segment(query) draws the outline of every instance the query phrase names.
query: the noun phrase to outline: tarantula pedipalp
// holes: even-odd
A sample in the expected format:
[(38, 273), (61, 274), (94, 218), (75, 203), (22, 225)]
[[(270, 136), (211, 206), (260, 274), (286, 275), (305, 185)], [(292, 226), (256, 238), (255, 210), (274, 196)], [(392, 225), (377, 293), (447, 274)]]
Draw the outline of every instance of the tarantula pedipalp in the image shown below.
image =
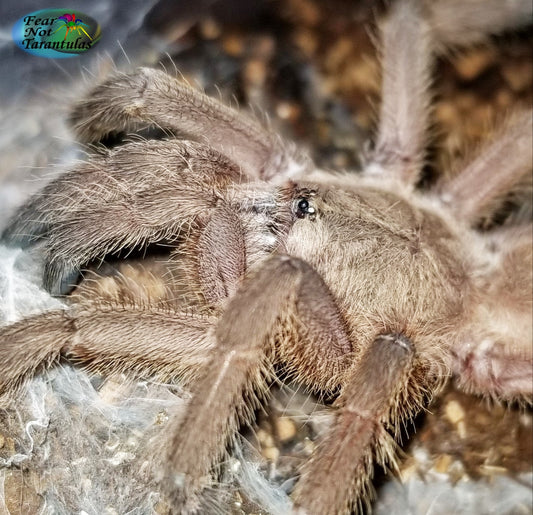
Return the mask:
[[(396, 2), (383, 28), (384, 96), (377, 142), (362, 176), (315, 171), (310, 161), (258, 124), (183, 85), (162, 72), (147, 69), (109, 79), (80, 103), (73, 120), (82, 141), (99, 141), (109, 133), (155, 125), (193, 139), (131, 142), (99, 155), (51, 183), (19, 212), (5, 238), (23, 244), (40, 237), (46, 252), (45, 287), (57, 294), (64, 293), (86, 263), (119, 251), (164, 241), (177, 246), (175, 261), (194, 289), (203, 295), (198, 314), (174, 305), (81, 302), (64, 311), (49, 312), (2, 329), (0, 383), (6, 391), (43, 363), (50, 363), (62, 354), (104, 371), (131, 369), (192, 378), (193, 399), (184, 418), (170, 426), (160, 465), (161, 485), (176, 510), (191, 511), (207, 474), (221, 456), (227, 439), (264, 394), (274, 363), (318, 392), (338, 392), (336, 423), (304, 470), (294, 494), (297, 509), (311, 513), (340, 513), (365, 498), (374, 459), (384, 464), (394, 461), (394, 441), (400, 423), (420, 410), (453, 369), (466, 389), (506, 399), (528, 399), (531, 394), (531, 225), (507, 227), (483, 235), (472, 228), (531, 167), (531, 113), (513, 116), (482, 152), (453, 179), (439, 182), (425, 197), (413, 189), (420, 174), (428, 115), (428, 63), (435, 43), (425, 10), (415, 1)], [(28, 346), (38, 333), (40, 346)]]

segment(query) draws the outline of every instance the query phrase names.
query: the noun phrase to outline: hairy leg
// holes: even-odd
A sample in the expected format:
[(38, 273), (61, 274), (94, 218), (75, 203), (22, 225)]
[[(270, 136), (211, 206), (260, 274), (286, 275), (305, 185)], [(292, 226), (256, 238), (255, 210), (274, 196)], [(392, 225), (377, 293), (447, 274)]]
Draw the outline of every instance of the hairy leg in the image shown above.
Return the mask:
[(89, 261), (123, 249), (141, 248), (150, 243), (161, 241), (176, 241), (182, 228), (193, 225), (196, 219), (207, 217), (217, 202), (217, 197), (228, 185), (241, 180), (239, 168), (214, 150), (194, 142), (164, 141), (147, 141), (127, 144), (100, 156), (95, 156), (87, 163), (55, 180), (29, 201), (14, 218), (11, 225), (4, 234), (5, 240), (25, 245), (37, 236), (45, 237), (47, 260), (44, 281), (45, 287), (55, 295), (67, 292), (76, 278), (80, 267)]
[(129, 75), (119, 74), (109, 79), (89, 93), (86, 99), (78, 103), (72, 111), (71, 121), (81, 140), (89, 142), (98, 141), (112, 131), (132, 131), (148, 126), (154, 126), (173, 131), (179, 136), (186, 135), (212, 147), (239, 164), (247, 176), (255, 178), (269, 178), (279, 173), (294, 175), (305, 171), (310, 165), (309, 159), (303, 155), (296, 154), (293, 147), (286, 146), (277, 135), (261, 126), (258, 122), (245, 116), (168, 75), (162, 71), (146, 68), (141, 68)]
[(346, 383), (337, 402), (339, 409), (334, 426), (305, 467), (294, 494), (296, 513), (332, 515), (346, 513), (352, 509), (363, 508), (353, 504), (358, 499), (369, 502), (368, 483), (373, 471), (373, 459), (384, 465), (394, 461), (394, 441), (387, 431), (401, 392), (407, 389), (415, 358), (415, 350), (410, 340), (401, 334), (383, 334), (376, 338), (358, 362), (348, 371)]
[(497, 33), (525, 25), (530, 24), (533, 16), (533, 4), (528, 0), (517, 0), (509, 2), (500, 0), (447, 0), (435, 1), (431, 0), (425, 0), (425, 5), (428, 10), (429, 18), (434, 36), (444, 51), (448, 46), (467, 45), (474, 44), (484, 40), (488, 35)]
[(484, 298), (474, 315), (474, 321), (465, 335), (454, 349), (454, 371), (460, 386), (467, 391), (490, 396), (500, 399), (525, 401), (531, 403), (533, 399), (533, 330), (532, 326), (533, 310), (533, 258), (531, 250), (533, 245), (533, 226), (527, 225), (520, 227), (501, 228), (490, 235), (490, 246), (496, 249), (494, 261), (498, 264), (480, 279), (479, 294)]
[(142, 308), (125, 304), (112, 303), (80, 305), (65, 311), (55, 311), (43, 313), (0, 328), (0, 393), (7, 393), (41, 368), (50, 366), (62, 356), (80, 362), (92, 370), (110, 373), (129, 371), (148, 374), (153, 373), (163, 378), (178, 377), (189, 382), (206, 363), (214, 342), (210, 330), (216, 322), (214, 318), (178, 312), (168, 308)]
[(435, 188), (443, 204), (449, 207), (457, 218), (466, 222), (473, 226), (485, 218), (489, 217), (510, 192), (521, 187), (521, 183), (527, 173), (531, 173), (533, 162), (533, 152), (531, 143), (533, 138), (533, 111), (523, 111), (510, 117), (489, 143), (484, 146), (479, 154), (456, 175), (447, 181), (442, 181)]
[(373, 151), (364, 172), (370, 175), (384, 175), (401, 181), (411, 186), (416, 184), (423, 164), (429, 118), (431, 96), (429, 91), (433, 44), (430, 28), (422, 4), (414, 0), (400, 0), (392, 5), (390, 11), (381, 26), (381, 45), (383, 77), (382, 82), (382, 95), (378, 131)]
[[(449, 47), (477, 42), (490, 34), (502, 31), (515, 26), (530, 23), (532, 10), (529, 0), (519, 0), (512, 3), (495, 0), (476, 0), (464, 3), (459, 0), (445, 0), (437, 2), (418, 0), (401, 0), (394, 2), (381, 26), (381, 45), (383, 76), (379, 125), (374, 147), (364, 171), (370, 175), (384, 175), (414, 186), (418, 180), (424, 161), (424, 154), (430, 122), (430, 108), (431, 96), (429, 92), (433, 54), (444, 51)], [(521, 118), (521, 134), (508, 130), (499, 134), (500, 143), (508, 146), (510, 161), (505, 167), (513, 177), (519, 154), (529, 154), (522, 146), (527, 145), (531, 154), (531, 112), (528, 120)], [(463, 174), (463, 182), (470, 174), (473, 184), (478, 184), (474, 168), (487, 165), (479, 160), (471, 165), (467, 174)], [(462, 182), (456, 181), (457, 188), (451, 186), (447, 192), (450, 196), (464, 191)], [(490, 150), (499, 152), (494, 145)], [(496, 171), (501, 163), (490, 163), (496, 165)], [(491, 154), (486, 160), (494, 160)], [(467, 198), (472, 191), (467, 189)], [(506, 136), (510, 136), (509, 141), (505, 142)]]
[[(205, 478), (214, 464), (219, 462), (230, 437), (236, 430), (240, 422), (249, 420), (252, 410), (258, 406), (259, 399), (266, 395), (266, 382), (272, 373), (271, 364), (276, 352), (273, 342), (274, 336), (281, 338), (292, 331), (290, 314), (298, 310), (296, 299), (302, 304), (306, 302), (307, 285), (321, 283), (321, 279), (311, 267), (299, 259), (280, 256), (274, 256), (261, 266), (259, 270), (246, 280), (228, 304), (216, 327), (216, 347), (202, 377), (193, 387), (193, 395), (186, 414), (176, 425), (165, 445), (162, 462), (163, 470), (171, 475), (166, 477), (165, 483), (168, 495), (176, 503), (176, 507), (186, 511), (194, 508), (193, 496), (205, 483)], [(323, 316), (322, 335), (333, 335), (333, 342), (316, 339), (306, 343), (315, 348), (315, 355), (321, 352), (336, 356), (338, 362), (343, 355), (347, 359), (347, 337), (339, 326), (339, 317), (336, 313), (330, 318)], [(339, 374), (340, 365), (334, 363), (330, 372)], [(334, 307), (323, 301), (328, 313), (334, 313)]]

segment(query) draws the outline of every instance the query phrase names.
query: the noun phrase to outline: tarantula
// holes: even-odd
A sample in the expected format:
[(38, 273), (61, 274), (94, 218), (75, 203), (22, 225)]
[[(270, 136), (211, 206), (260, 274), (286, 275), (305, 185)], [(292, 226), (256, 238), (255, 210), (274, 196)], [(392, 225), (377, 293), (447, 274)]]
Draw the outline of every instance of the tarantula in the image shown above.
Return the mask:
[[(439, 180), (429, 191), (418, 191), (429, 117), (429, 68), (434, 50), (460, 32), (457, 27), (433, 24), (436, 7), (409, 0), (394, 2), (381, 28), (383, 63), (383, 96), (377, 137), (361, 174), (335, 173), (317, 170), (309, 158), (257, 123), (158, 70), (142, 69), (128, 75), (118, 74), (94, 89), (73, 111), (72, 121), (81, 142), (100, 142), (114, 132), (133, 132), (156, 126), (176, 136), (161, 140), (135, 140), (90, 156), (88, 161), (50, 183), (18, 212), (3, 236), (8, 242), (25, 246), (39, 240), (45, 252), (44, 287), (56, 296), (69, 293), (83, 266), (115, 253), (161, 243), (175, 247), (170, 261), (181, 269), (190, 291), (201, 296), (196, 310), (176, 303), (80, 300), (66, 309), (39, 314), (0, 329), (0, 392), (9, 392), (41, 366), (49, 366), (63, 355), (100, 372), (127, 371), (191, 379), (192, 399), (183, 418), (170, 423), (160, 458), (154, 460), (161, 487), (176, 512), (193, 512), (207, 475), (222, 457), (229, 438), (265, 397), (276, 366), (305, 384), (313, 392), (337, 395), (335, 424), (304, 468), (293, 493), (296, 513), (344, 514), (366, 502), (374, 463), (395, 464), (395, 442), (402, 424), (422, 410), (453, 372), (463, 389), (505, 400), (531, 402), (533, 352), (531, 348), (532, 234), (530, 223), (507, 225), (484, 233), (476, 229), (531, 170), (531, 112), (513, 114), (480, 153), (451, 178)], [(483, 21), (463, 20), (466, 27), (484, 31)]]

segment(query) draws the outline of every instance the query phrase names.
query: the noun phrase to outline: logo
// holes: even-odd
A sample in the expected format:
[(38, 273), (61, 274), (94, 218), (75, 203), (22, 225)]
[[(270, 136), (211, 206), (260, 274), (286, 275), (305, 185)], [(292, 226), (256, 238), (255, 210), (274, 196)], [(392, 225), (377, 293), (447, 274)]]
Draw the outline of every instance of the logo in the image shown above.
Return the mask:
[(64, 58), (76, 56), (89, 50), (97, 43), (101, 36), (101, 29), (96, 20), (81, 12), (69, 9), (45, 9), (30, 13), (19, 19), (15, 24), (12, 31), (13, 40), (22, 50), (37, 56), (49, 58)]

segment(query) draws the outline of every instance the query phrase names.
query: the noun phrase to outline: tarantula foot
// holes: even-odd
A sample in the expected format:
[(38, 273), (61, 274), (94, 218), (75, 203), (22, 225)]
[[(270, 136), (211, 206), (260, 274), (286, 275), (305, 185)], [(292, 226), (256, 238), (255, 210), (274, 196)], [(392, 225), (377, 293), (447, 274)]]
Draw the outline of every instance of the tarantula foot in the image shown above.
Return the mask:
[(52, 261), (48, 261), (45, 265), (43, 277), (43, 287), (53, 296), (62, 296), (70, 293), (78, 281), (80, 270), (75, 266), (64, 260), (56, 260)]
[(19, 247), (23, 249), (27, 249), (38, 242), (46, 231), (46, 225), (40, 222), (35, 222), (31, 223), (26, 222), (21, 228), (20, 224), (15, 223), (5, 228), (0, 237), (1, 242), (10, 247)]
[(198, 494), (201, 490), (198, 486), (194, 487), (187, 479), (186, 475), (181, 473), (175, 475), (172, 479), (170, 485), (164, 485), (167, 486), (166, 500), (170, 502), (174, 512), (183, 515), (194, 515), (202, 513), (200, 498)]

